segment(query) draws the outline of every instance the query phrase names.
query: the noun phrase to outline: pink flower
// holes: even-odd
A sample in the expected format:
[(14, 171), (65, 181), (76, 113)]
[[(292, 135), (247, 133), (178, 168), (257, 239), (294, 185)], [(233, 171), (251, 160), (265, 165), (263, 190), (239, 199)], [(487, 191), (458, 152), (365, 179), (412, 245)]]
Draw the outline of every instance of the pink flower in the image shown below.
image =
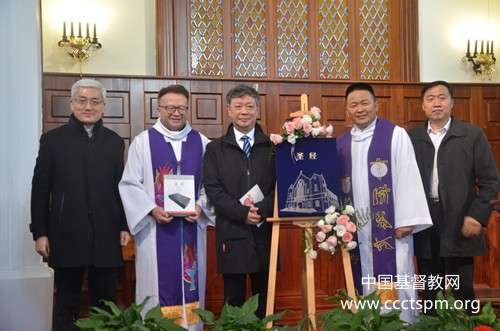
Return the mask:
[(349, 221), (349, 217), (345, 215), (342, 215), (337, 218), (336, 223), (340, 225), (346, 225)]
[(282, 143), (283, 140), (281, 135), (275, 134), (271, 134), (271, 141), (276, 145)]
[(311, 106), (311, 110), (310, 108), (312, 114), (315, 115), (317, 115), (321, 113), (321, 111), (318, 107), (314, 106), (312, 108)]
[(352, 241), (353, 237), (353, 236), (350, 232), (346, 232), (342, 237), (342, 241), (345, 243)]
[(327, 243), (329, 247), (336, 247), (338, 242), (338, 240), (336, 236), (331, 236), (326, 240), (326, 244)]
[(356, 231), (356, 225), (354, 223), (350, 222), (348, 222), (345, 226), (347, 231), (353, 233)]
[(323, 242), (325, 240), (326, 236), (327, 235), (323, 232), (321, 231), (316, 234), (316, 241), (319, 242)]
[(287, 134), (290, 134), (294, 132), (295, 131), (295, 127), (293, 122), (286, 122), (284, 125), (285, 131), (286, 129)]
[(312, 130), (313, 128), (311, 124), (307, 123), (305, 125), (304, 123), (303, 129), (306, 134), (309, 134)]
[(322, 226), (322, 232), (327, 233), (331, 231), (332, 229), (332, 225), (328, 224), (326, 224)]
[(302, 119), (298, 117), (293, 119), (294, 128), (298, 130), (302, 129), (303, 125), (302, 123)]

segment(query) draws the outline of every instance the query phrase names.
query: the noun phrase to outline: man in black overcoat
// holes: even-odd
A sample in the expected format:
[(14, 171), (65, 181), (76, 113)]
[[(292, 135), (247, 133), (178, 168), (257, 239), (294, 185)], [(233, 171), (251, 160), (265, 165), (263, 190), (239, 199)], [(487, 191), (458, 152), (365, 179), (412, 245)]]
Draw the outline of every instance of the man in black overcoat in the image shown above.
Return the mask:
[(74, 323), (79, 317), (80, 294), (85, 271), (88, 270), (88, 287), (91, 305), (105, 308), (101, 300), (116, 301), (117, 293), (116, 289), (118, 269), (123, 265), (123, 260), (121, 247), (127, 245), (130, 238), (118, 190), (118, 184), (122, 175), (124, 164), (124, 140), (113, 131), (104, 127), (102, 117), (105, 109), (106, 91), (102, 84), (95, 80), (83, 79), (76, 82), (71, 89), (71, 115), (68, 123), (42, 135), (32, 181), (31, 214), (32, 220), (30, 225), (36, 245), (36, 251), (46, 259), (55, 272), (56, 301), (53, 324), (55, 330), (76, 330)]
[[(272, 225), (265, 219), (273, 215), (275, 179), (276, 175), (274, 158), (270, 158), (271, 144), (270, 139), (256, 122), (259, 114), (260, 96), (256, 90), (244, 85), (240, 85), (227, 92), (226, 103), (228, 114), (232, 122), (225, 135), (209, 143), (206, 148), (203, 167), (203, 182), (209, 201), (213, 204), (216, 216), (216, 237), (217, 271), (223, 274), (224, 286), (224, 299), (230, 306), (242, 306), (246, 299), (247, 273), (251, 280), (252, 295), (259, 294), (259, 305), (256, 315), (261, 318), (265, 316), (267, 296)], [(264, 198), (258, 202), (247, 199), (241, 204), (240, 199), (257, 184)]]

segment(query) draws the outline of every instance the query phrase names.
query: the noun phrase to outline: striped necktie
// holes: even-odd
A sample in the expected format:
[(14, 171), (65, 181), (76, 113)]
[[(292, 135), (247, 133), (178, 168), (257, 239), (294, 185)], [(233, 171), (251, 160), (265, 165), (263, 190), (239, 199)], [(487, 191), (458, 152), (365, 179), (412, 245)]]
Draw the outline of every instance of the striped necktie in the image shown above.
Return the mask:
[(250, 138), (248, 136), (244, 135), (241, 139), (242, 139), (244, 143), (243, 144), (243, 150), (247, 156), (248, 157), (250, 156), (250, 152), (251, 148), (249, 140)]

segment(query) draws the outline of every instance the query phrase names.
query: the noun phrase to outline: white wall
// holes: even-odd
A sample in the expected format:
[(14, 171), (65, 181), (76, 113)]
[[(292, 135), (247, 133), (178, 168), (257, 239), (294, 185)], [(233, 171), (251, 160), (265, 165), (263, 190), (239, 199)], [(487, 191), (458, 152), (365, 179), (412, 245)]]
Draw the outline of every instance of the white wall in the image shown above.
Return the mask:
[(31, 179), (38, 148), (38, 139), (41, 132), (42, 97), (41, 80), (41, 39), (39, 19), (39, 0), (1, 0), (0, 5), (0, 39), (2, 43), (0, 50), (0, 143), (0, 303), (0, 330), (5, 331), (27, 330), (46, 331), (51, 329), (53, 288), (53, 272), (43, 263), (41, 257), (35, 251), (34, 242), (29, 231)]
[(84, 76), (89, 74), (132, 75), (156, 75), (155, 14), (155, 0), (149, 0), (42, 0), (42, 8), (43, 68), (44, 72), (80, 73), (79, 63), (66, 54), (64, 48), (57, 45), (58, 41), (62, 39), (63, 22), (67, 21), (67, 35), (70, 31), (70, 22), (74, 21), (76, 35), (78, 30), (78, 21), (82, 21), (82, 33), (85, 34), (85, 23), (90, 21), (90, 35), (93, 36), (93, 23), (97, 24), (97, 38), (102, 45), (101, 49), (94, 52), (84, 63), (83, 72)]
[[(481, 83), (500, 83), (500, 0), (419, 0), (419, 27), (420, 77), (421, 81), (426, 82), (437, 80), (446, 80), (450, 82)], [(473, 39), (490, 39), (494, 40), (497, 63), (493, 66), (496, 70), (490, 80), (485, 76), (475, 74), (470, 63), (465, 64), (460, 61), (465, 54), (469, 37), (471, 41), (471, 48), (474, 47)]]

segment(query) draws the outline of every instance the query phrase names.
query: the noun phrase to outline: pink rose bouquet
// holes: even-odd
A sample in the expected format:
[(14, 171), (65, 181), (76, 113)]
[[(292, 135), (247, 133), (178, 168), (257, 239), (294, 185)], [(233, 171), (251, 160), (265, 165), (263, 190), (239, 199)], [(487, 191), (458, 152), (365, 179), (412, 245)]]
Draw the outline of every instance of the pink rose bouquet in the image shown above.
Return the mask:
[(356, 241), (354, 241), (354, 237), (357, 227), (354, 219), (355, 215), (355, 211), (353, 207), (348, 204), (343, 211), (339, 212), (332, 206), (326, 210), (324, 218), (318, 221), (315, 226), (315, 230), (312, 234), (308, 234), (313, 237), (306, 238), (306, 243), (304, 253), (309, 254), (312, 259), (317, 259), (318, 250), (328, 251), (332, 254), (344, 246), (347, 250), (351, 250), (357, 247)]
[(307, 112), (300, 117), (296, 117), (291, 120), (284, 123), (280, 134), (271, 133), (270, 139), (274, 145), (276, 145), (286, 141), (293, 145), (297, 139), (310, 137), (313, 138), (322, 138), (331, 136), (333, 132), (333, 128), (332, 125), (324, 126), (319, 121), (321, 118), (321, 110), (317, 107), (312, 107), (309, 112)]

